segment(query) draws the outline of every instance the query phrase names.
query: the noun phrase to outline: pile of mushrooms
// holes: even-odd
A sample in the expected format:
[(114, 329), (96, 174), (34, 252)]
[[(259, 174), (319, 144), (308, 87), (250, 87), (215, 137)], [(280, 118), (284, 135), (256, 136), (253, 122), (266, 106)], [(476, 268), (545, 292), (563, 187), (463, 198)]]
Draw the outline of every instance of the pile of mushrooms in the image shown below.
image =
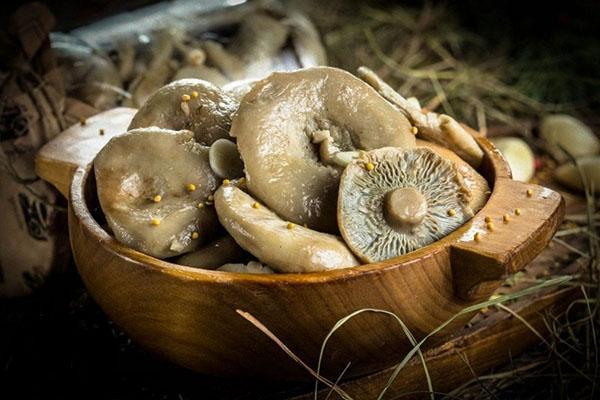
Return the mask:
[[(337, 68), (317, 67), (273, 74), (264, 79), (238, 82), (223, 89), (199, 79), (185, 79), (168, 84), (152, 94), (136, 114), (127, 133), (113, 138), (94, 160), (98, 197), (109, 227), (117, 241), (147, 254), (188, 266), (232, 272), (259, 273), (299, 273), (331, 270), (391, 259), (435, 242), (465, 223), (486, 201), (490, 191), (486, 181), (475, 169), (481, 161), (481, 151), (470, 135), (454, 120), (433, 114), (414, 114), (413, 106), (397, 99), (370, 70), (366, 82)], [(418, 133), (438, 144), (415, 139)]]

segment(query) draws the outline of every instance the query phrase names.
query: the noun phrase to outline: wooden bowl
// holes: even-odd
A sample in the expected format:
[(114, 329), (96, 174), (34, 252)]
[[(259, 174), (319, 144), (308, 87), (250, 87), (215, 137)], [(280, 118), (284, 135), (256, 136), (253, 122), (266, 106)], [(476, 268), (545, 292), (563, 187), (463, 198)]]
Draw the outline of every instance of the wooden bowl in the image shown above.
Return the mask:
[[(251, 313), (309, 365), (315, 366), (323, 338), (339, 319), (359, 309), (372, 308), (388, 310), (399, 316), (417, 338), (423, 337), (465, 307), (487, 298), (507, 276), (523, 268), (548, 244), (564, 213), (564, 202), (559, 194), (547, 188), (511, 180), (509, 167), (487, 138), (475, 136), (485, 155), (480, 171), (494, 190), (483, 209), (462, 227), (439, 241), (409, 254), (384, 262), (322, 273), (255, 275), (211, 271), (177, 265), (151, 257), (121, 245), (101, 225), (102, 215), (98, 211), (91, 164), (96, 154), (112, 136), (125, 132), (135, 110), (119, 108), (94, 116), (84, 125), (73, 126), (45, 146), (37, 156), (36, 171), (69, 198), (69, 230), (73, 254), (81, 276), (90, 293), (106, 313), (140, 345), (180, 365), (209, 375), (255, 377), (274, 379), (305, 379), (309, 376), (272, 341), (237, 313), (238, 309)], [(400, 358), (412, 347), (396, 321), (382, 314), (364, 313), (343, 326), (332, 338), (324, 357), (324, 372), (337, 376), (348, 362), (352, 362), (348, 375), (363, 374), (389, 366)], [(467, 316), (449, 325), (440, 338), (451, 333), (466, 322)], [(493, 219), (495, 227), (493, 231), (486, 230), (485, 216)]]

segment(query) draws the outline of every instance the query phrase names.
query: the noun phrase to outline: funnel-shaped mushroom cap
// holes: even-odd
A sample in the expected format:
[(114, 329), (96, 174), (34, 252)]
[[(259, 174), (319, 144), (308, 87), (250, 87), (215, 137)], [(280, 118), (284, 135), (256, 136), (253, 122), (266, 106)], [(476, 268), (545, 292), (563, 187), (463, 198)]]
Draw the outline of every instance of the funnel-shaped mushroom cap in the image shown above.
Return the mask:
[(417, 139), (417, 147), (424, 147), (430, 149), (440, 156), (454, 163), (458, 171), (462, 177), (462, 181), (466, 192), (465, 194), (469, 200), (469, 206), (475, 214), (485, 205), (490, 194), (489, 186), (485, 178), (474, 169), (474, 168), (452, 151), (444, 147), (430, 142)]
[(189, 130), (194, 131), (197, 143), (208, 146), (218, 139), (227, 138), (231, 122), (231, 116), (236, 108), (236, 102), (215, 85), (199, 79), (182, 79), (164, 86), (151, 95), (135, 115), (128, 129), (148, 127), (154, 126), (162, 128), (177, 130)]
[(110, 140), (95, 159), (94, 164), (99, 201), (108, 223), (118, 241), (144, 253), (160, 258), (170, 257), (190, 251), (203, 243), (219, 226), (213, 207), (197, 207), (216, 189), (218, 180), (210, 168), (208, 158), (208, 148), (197, 143), (191, 131), (174, 131), (156, 128), (136, 129)]
[(244, 97), (232, 124), (231, 135), (237, 138), (239, 150), (246, 168), (247, 185), (251, 193), (263, 201), (281, 217), (301, 225), (305, 223), (313, 229), (329, 232), (336, 232), (336, 201), (341, 167), (326, 163), (320, 159), (318, 146), (313, 145), (313, 139), (316, 133), (326, 131), (333, 143), (326, 143), (342, 152), (364, 149), (369, 150), (387, 146), (410, 148), (415, 147), (415, 139), (407, 119), (368, 85), (345, 71), (327, 67), (316, 67), (287, 73), (275, 73), (255, 84), (251, 91)]
[(314, 231), (283, 220), (265, 206), (258, 203), (249, 195), (234, 185), (223, 185), (216, 192), (214, 198), (219, 221), (240, 246), (249, 252), (261, 261), (277, 271), (290, 273), (323, 271), (355, 266), (359, 263), (345, 244), (338, 237), (328, 234)]
[(366, 153), (363, 159), (353, 161), (346, 168), (341, 178), (338, 205), (338, 218), (342, 235), (348, 245), (359, 258), (366, 262), (378, 262), (410, 252), (433, 242), (453, 231), (472, 216), (462, 179), (454, 163), (441, 157), (432, 151), (424, 148), (405, 150), (394, 148), (383, 148)]

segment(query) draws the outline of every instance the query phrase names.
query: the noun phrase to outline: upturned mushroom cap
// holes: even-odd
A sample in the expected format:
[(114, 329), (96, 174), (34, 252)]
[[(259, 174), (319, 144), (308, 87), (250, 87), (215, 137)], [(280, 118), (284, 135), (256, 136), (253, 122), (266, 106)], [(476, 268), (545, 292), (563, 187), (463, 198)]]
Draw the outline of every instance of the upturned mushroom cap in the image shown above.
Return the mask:
[(231, 135), (237, 138), (239, 150), (245, 165), (248, 188), (252, 194), (264, 202), (281, 217), (301, 225), (306, 223), (313, 229), (328, 232), (336, 232), (336, 201), (341, 167), (324, 163), (319, 156), (319, 148), (312, 143), (314, 132), (326, 130), (333, 140), (333, 144), (342, 152), (361, 149), (368, 150), (388, 146), (411, 148), (415, 146), (415, 139), (407, 119), (368, 85), (345, 71), (328, 67), (316, 67), (287, 73), (274, 73), (267, 78), (255, 84), (251, 91), (243, 98), (231, 128)]
[(441, 157), (429, 149), (423, 148), (405, 150), (394, 148), (384, 148), (367, 152), (363, 158), (352, 162), (347, 166), (341, 178), (338, 205), (338, 218), (343, 238), (355, 254), (364, 262), (378, 262), (408, 253), (433, 242), (453, 231), (472, 216), (462, 179), (454, 163)]
[(211, 168), (215, 174), (221, 178), (235, 179), (243, 176), (243, 163), (241, 160), (236, 144), (230, 140), (224, 139), (218, 139), (210, 146), (209, 155), (209, 161)]
[(156, 126), (162, 128), (177, 130), (187, 129), (193, 131), (198, 143), (208, 146), (218, 139), (227, 138), (231, 121), (231, 116), (236, 108), (236, 103), (220, 89), (211, 83), (196, 79), (183, 79), (164, 86), (152, 94), (135, 115), (128, 129)]
[(478, 212), (484, 206), (488, 199), (490, 194), (490, 189), (488, 183), (485, 178), (474, 169), (474, 168), (452, 151), (439, 145), (430, 142), (417, 139), (417, 148), (422, 147), (430, 149), (440, 156), (453, 162), (461, 176), (465, 191), (465, 195), (469, 202), (468, 204), (474, 213)]
[(293, 273), (322, 271), (355, 266), (358, 262), (346, 245), (338, 237), (328, 234), (314, 231), (283, 220), (265, 206), (259, 203), (249, 195), (234, 185), (222, 185), (215, 194), (215, 206), (220, 222), (239, 245), (257, 258), (263, 263), (280, 272)]
[(193, 250), (204, 242), (219, 226), (213, 207), (198, 207), (216, 188), (219, 181), (210, 168), (208, 160), (208, 148), (197, 143), (191, 131), (174, 131), (157, 128), (135, 129), (112, 139), (100, 152), (94, 162), (98, 196), (103, 211), (116, 239), (129, 247), (159, 258), (174, 256)]

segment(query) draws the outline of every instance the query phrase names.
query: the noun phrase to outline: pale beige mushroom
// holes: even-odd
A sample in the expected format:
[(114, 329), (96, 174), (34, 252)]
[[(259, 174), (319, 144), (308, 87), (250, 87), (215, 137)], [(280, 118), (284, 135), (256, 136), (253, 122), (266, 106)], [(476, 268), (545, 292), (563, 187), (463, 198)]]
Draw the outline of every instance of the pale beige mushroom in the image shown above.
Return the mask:
[(338, 203), (338, 219), (342, 236), (355, 255), (365, 262), (378, 262), (402, 255), (434, 242), (459, 227), (473, 215), (466, 193), (462, 178), (454, 163), (425, 148), (411, 149), (384, 148), (367, 152), (363, 158), (353, 161), (347, 166), (341, 179)]
[(235, 179), (243, 176), (243, 163), (240, 157), (236, 144), (230, 140), (224, 139), (218, 139), (210, 146), (209, 155), (209, 161), (211, 168), (215, 174), (221, 178), (228, 179)]
[(571, 188), (583, 191), (585, 187), (581, 176), (584, 176), (587, 187), (594, 193), (600, 193), (600, 156), (589, 156), (576, 159), (578, 166), (570, 162), (559, 167), (555, 170), (555, 175), (560, 182)]
[(271, 274), (276, 273), (272, 269), (255, 261), (251, 261), (246, 264), (240, 263), (230, 263), (223, 265), (217, 269), (218, 271), (229, 272), (241, 273), (256, 274)]
[(321, 42), (319, 32), (309, 19), (303, 15), (292, 10), (282, 22), (282, 23), (290, 28), (292, 43), (300, 63), (301, 67), (309, 67), (323, 65), (327, 65), (327, 57), (326, 52)]
[(116, 239), (129, 247), (159, 258), (171, 257), (193, 250), (210, 238), (219, 226), (213, 207), (205, 206), (205, 201), (215, 190), (219, 181), (210, 168), (208, 158), (209, 148), (196, 143), (192, 131), (173, 131), (154, 127), (133, 130), (123, 135), (115, 137), (101, 150), (94, 162), (98, 196), (102, 210)]
[(483, 157), (483, 152), (473, 137), (456, 121), (448, 115), (431, 112), (423, 113), (421, 109), (414, 102), (406, 99), (398, 93), (368, 68), (363, 66), (358, 69), (357, 75), (374, 88), (385, 98), (403, 112), (415, 127), (419, 136), (448, 148), (453, 151), (475, 168), (479, 166)]
[(199, 143), (208, 146), (218, 139), (227, 138), (231, 121), (231, 116), (236, 108), (236, 103), (219, 88), (208, 82), (195, 79), (185, 79), (170, 83), (156, 91), (138, 111), (130, 124), (129, 129), (154, 126), (162, 128), (177, 130), (187, 129), (194, 132)]
[(461, 175), (465, 191), (465, 195), (469, 202), (469, 206), (475, 214), (486, 204), (491, 192), (488, 183), (484, 177), (465, 161), (449, 149), (436, 144), (417, 139), (417, 147), (424, 147), (429, 149), (444, 158), (453, 162)]
[(337, 232), (336, 203), (339, 180), (342, 168), (320, 160), (319, 149), (312, 142), (317, 131), (325, 131), (334, 140), (330, 143), (342, 152), (391, 146), (410, 148), (416, 146), (409, 121), (389, 103), (363, 82), (345, 71), (328, 67), (316, 67), (285, 73), (274, 73), (267, 78), (257, 83), (243, 99), (232, 123), (230, 135), (237, 138), (238, 147), (244, 163), (248, 187), (251, 193), (265, 203), (282, 218), (301, 225), (306, 224), (312, 229), (333, 233)]
[(508, 163), (510, 167), (513, 179), (518, 181), (527, 182), (534, 176), (535, 170), (535, 157), (533, 152), (527, 143), (523, 139), (516, 137), (498, 137), (491, 139), (492, 143), (496, 146)]
[(544, 140), (547, 151), (558, 161), (563, 162), (569, 160), (569, 156), (575, 158), (600, 154), (600, 140), (587, 125), (575, 118), (565, 114), (546, 115), (542, 119), (539, 127), (540, 135)]
[(231, 80), (238, 80), (246, 78), (246, 68), (244, 62), (237, 56), (231, 53), (223, 47), (223, 45), (218, 42), (208, 40), (202, 43), (202, 47), (206, 54), (208, 63), (217, 68)]
[(236, 263), (247, 260), (250, 255), (241, 248), (234, 240), (231, 236), (227, 235), (209, 243), (206, 245), (190, 253), (183, 255), (175, 260), (176, 264), (207, 269), (217, 269), (225, 264)]
[(275, 270), (288, 273), (324, 271), (358, 265), (358, 262), (341, 239), (335, 236), (314, 231), (281, 219), (264, 205), (259, 203), (249, 195), (234, 185), (222, 185), (215, 194), (215, 206), (220, 222), (241, 247)]

